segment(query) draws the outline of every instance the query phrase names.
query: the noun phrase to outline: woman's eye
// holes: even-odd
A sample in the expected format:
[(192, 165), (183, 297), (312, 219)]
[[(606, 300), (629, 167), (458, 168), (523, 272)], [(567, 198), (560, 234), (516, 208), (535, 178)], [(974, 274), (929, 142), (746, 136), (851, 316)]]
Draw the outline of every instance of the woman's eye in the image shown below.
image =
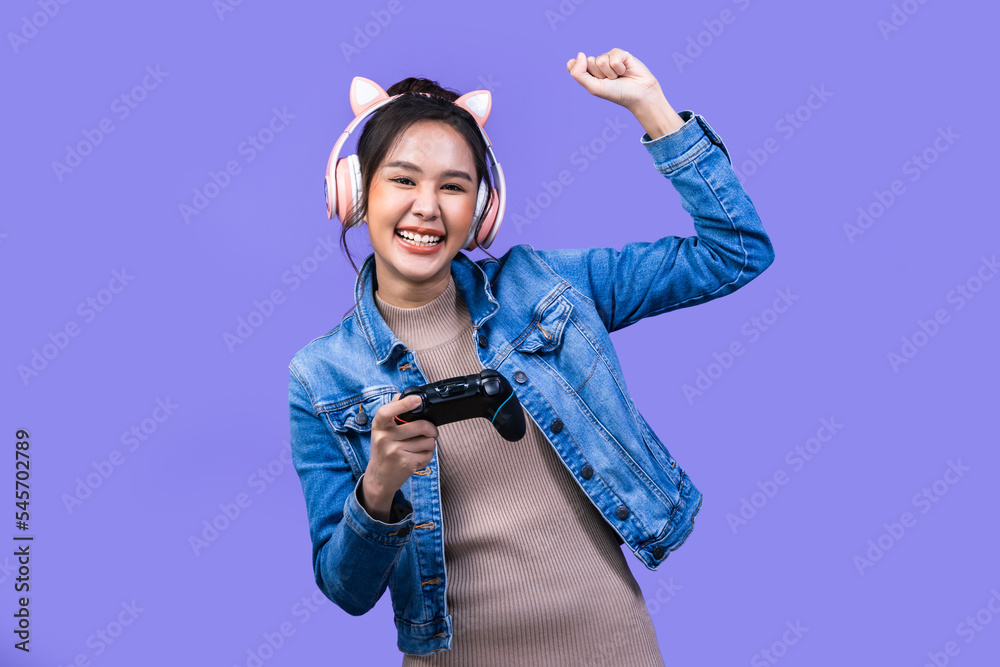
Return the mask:
[[(403, 177), (399, 177), (395, 178), (391, 178), (388, 180), (402, 184), (412, 184), (411, 178)], [(463, 192), (466, 191), (461, 186), (454, 184), (448, 184), (444, 187), (450, 188), (454, 188), (453, 192), (454, 191)]]

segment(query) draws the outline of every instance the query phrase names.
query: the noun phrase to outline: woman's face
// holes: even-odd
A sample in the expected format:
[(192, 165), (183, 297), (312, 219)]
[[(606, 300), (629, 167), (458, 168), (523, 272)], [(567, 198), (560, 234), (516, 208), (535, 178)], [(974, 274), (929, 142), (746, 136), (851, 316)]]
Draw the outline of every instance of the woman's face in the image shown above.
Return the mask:
[[(451, 261), (461, 249), (470, 229), (478, 192), (478, 184), (472, 152), (460, 134), (444, 122), (425, 120), (413, 124), (401, 137), (373, 177), (368, 200), (367, 221), (370, 240), (375, 256), (379, 296), (388, 303), (402, 307), (414, 307), (429, 302), (444, 290), (449, 278)], [(405, 237), (413, 235), (438, 237), (437, 241), (413, 243)]]

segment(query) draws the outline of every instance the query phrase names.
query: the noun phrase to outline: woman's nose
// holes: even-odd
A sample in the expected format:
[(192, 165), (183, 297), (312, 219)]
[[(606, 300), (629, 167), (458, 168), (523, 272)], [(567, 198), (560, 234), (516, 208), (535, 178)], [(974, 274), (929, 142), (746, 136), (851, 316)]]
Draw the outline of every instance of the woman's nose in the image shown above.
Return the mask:
[(411, 209), (414, 215), (418, 215), (425, 219), (432, 219), (436, 217), (439, 211), (438, 196), (436, 188), (430, 187), (419, 187), (414, 190), (415, 194)]

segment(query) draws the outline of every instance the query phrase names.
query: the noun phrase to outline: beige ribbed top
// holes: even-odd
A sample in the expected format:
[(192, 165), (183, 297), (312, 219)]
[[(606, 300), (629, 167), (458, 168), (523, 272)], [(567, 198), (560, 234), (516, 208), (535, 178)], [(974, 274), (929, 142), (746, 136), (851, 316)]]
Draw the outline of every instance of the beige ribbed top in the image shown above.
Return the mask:
[[(439, 426), (437, 441), (447, 584), (446, 602), (453, 621), (452, 649), (423, 656), (404, 655), (402, 666), (549, 666), (618, 665), (662, 667), (663, 663), (652, 622), (640, 589), (628, 567), (614, 531), (582, 491), (534, 421), (526, 413), (527, 433), (515, 444), (502, 439), (486, 419), (477, 418)], [(413, 353), (428, 382), (482, 371), (473, 342), (471, 317), (451, 278), (445, 291), (428, 304), (414, 308), (393, 307), (375, 294), (375, 303), (390, 329)]]

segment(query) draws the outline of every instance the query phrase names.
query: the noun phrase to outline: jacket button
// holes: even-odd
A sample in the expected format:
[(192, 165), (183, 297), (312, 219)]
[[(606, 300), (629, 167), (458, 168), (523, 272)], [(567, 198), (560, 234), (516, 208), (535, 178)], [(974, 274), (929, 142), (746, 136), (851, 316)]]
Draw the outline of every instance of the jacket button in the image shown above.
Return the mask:
[(486, 348), (488, 345), (488, 340), (486, 336), (481, 334), (478, 337), (478, 343), (481, 348)]
[(564, 426), (562, 420), (558, 419), (553, 420), (550, 426), (553, 433), (558, 433), (562, 431)]
[(653, 548), (652, 554), (655, 560), (659, 560), (663, 558), (665, 552), (665, 548), (661, 545), (659, 545)]
[(620, 505), (616, 510), (616, 515), (619, 519), (623, 520), (627, 519), (630, 513), (628, 507), (624, 505)]
[(521, 371), (517, 371), (514, 375), (514, 378), (517, 383), (522, 384), (526, 381), (526, 374)]
[(581, 475), (584, 479), (590, 479), (593, 475), (593, 468), (588, 464), (582, 467), (580, 471)]
[(359, 408), (359, 412), (355, 419), (355, 421), (358, 425), (363, 426), (368, 423), (368, 416), (363, 410)]

